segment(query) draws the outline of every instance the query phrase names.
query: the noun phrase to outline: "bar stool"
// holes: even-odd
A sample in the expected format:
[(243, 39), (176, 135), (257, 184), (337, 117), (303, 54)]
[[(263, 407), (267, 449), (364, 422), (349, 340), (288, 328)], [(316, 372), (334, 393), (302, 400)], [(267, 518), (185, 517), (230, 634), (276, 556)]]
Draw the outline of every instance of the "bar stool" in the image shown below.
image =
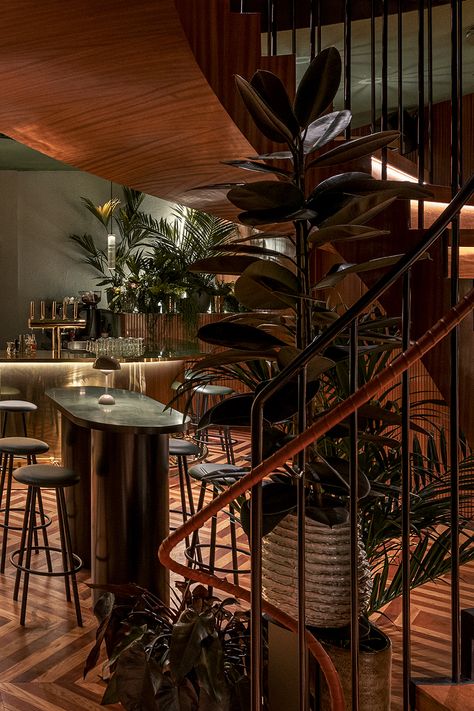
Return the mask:
[[(191, 544), (185, 551), (185, 555), (190, 564), (208, 571), (212, 574), (216, 572), (232, 573), (235, 584), (238, 584), (239, 575), (250, 573), (250, 569), (239, 570), (238, 561), (238, 554), (249, 555), (249, 551), (237, 547), (236, 520), (235, 506), (231, 503), (227, 513), (229, 520), (230, 545), (217, 543), (217, 516), (212, 517), (209, 545), (200, 543), (197, 536), (197, 532), (193, 533), (193, 538)], [(200, 492), (197, 507), (198, 513), (203, 507), (208, 486), (212, 488), (212, 498), (216, 497), (222, 489), (232, 484), (247, 473), (248, 469), (231, 465), (227, 465), (207, 463), (201, 463), (189, 469), (190, 478), (200, 482)], [(215, 562), (217, 549), (231, 551), (233, 569), (216, 567)], [(208, 563), (204, 563), (202, 559), (202, 551), (205, 547), (209, 549)]]
[[(13, 475), (16, 481), (28, 486), (27, 497), (20, 547), (11, 554), (10, 561), (17, 570), (13, 598), (18, 601), (21, 578), (23, 573), (23, 585), (21, 603), (20, 624), (25, 625), (27, 600), (30, 574), (50, 577), (64, 577), (67, 602), (71, 601), (71, 585), (73, 593), (76, 616), (78, 626), (82, 626), (82, 619), (76, 574), (82, 568), (82, 560), (72, 552), (71, 536), (68, 521), (64, 489), (79, 483), (80, 477), (73, 470), (53, 465), (43, 464), (34, 464), (18, 468)], [(46, 542), (42, 547), (33, 542), (34, 531), (38, 528), (36, 521), (36, 506), (39, 502), (42, 488), (55, 489), (60, 539), (60, 547), (50, 545)], [(31, 567), (31, 557), (33, 552), (45, 551), (47, 557), (54, 552), (61, 554), (62, 570), (53, 570), (49, 563), (46, 571)]]
[[(195, 508), (188, 466), (188, 457), (196, 458), (201, 456), (205, 456), (202, 445), (187, 439), (169, 438), (169, 456), (177, 459), (181, 506), (181, 511), (173, 511), (173, 513), (180, 513), (184, 524), (189, 517), (195, 514)], [(186, 548), (190, 547), (189, 537), (186, 537), (185, 542)]]
[[(227, 396), (234, 394), (235, 391), (230, 387), (221, 385), (215, 385), (208, 383), (192, 388), (195, 395), (195, 405), (194, 414), (198, 423), (206, 411), (215, 403), (222, 400)], [(234, 441), (232, 439), (229, 426), (220, 426), (218, 436), (222, 449), (226, 454), (228, 463), (234, 465), (235, 459), (233, 448)], [(209, 442), (209, 436), (208, 429), (204, 429), (201, 436), (195, 438), (198, 441)]]
[(9, 414), (21, 414), (23, 429), (23, 434), (26, 438), (28, 436), (27, 431), (26, 414), (37, 410), (37, 406), (32, 402), (20, 400), (10, 400), (0, 400), (0, 414), (3, 414), (2, 437), (3, 439), (6, 435), (7, 423)]
[[(4, 514), (4, 519), (0, 526), (4, 529), (0, 565), (0, 573), (4, 573), (7, 548), (8, 534), (9, 530), (21, 531), (22, 527), (10, 523), (10, 512), (24, 512), (24, 508), (11, 507), (11, 499), (14, 457), (26, 457), (28, 465), (35, 464), (37, 455), (45, 453), (49, 450), (49, 445), (41, 440), (27, 437), (8, 437), (0, 439), (0, 452), (3, 457), (2, 470), (0, 486), (0, 512)], [(44, 537), (46, 535), (44, 524), (51, 520), (44, 513), (41, 495), (38, 499), (39, 514)], [(3, 507), (3, 498), (5, 492), (5, 504)], [(37, 530), (34, 537), (37, 544)]]

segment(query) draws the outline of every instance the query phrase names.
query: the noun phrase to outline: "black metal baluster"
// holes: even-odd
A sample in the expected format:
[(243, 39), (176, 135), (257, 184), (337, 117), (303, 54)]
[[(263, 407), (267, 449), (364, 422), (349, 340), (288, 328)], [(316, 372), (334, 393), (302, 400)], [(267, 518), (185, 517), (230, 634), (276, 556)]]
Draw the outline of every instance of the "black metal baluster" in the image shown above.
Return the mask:
[(278, 43), (277, 26), (277, 7), (276, 0), (272, 0), (272, 5), (271, 26), (272, 48), (272, 55), (276, 56), (278, 52), (277, 43)]
[(375, 0), (371, 0), (371, 10), (370, 33), (370, 76), (371, 98), (371, 132), (374, 133), (377, 131), (376, 120), (376, 59), (375, 46), (376, 48), (375, 39)]
[(296, 21), (296, 0), (292, 0), (292, 54), (296, 55), (297, 51), (297, 44)]
[[(358, 415), (356, 410), (349, 418), (350, 434), (350, 459), (349, 463), (350, 481), (350, 537), (351, 543), (350, 547), (351, 569), (351, 669), (352, 711), (359, 711), (359, 584), (358, 575), (359, 561), (358, 544), (359, 540), (358, 513)], [(357, 318), (352, 321), (350, 328), (350, 394), (356, 392), (358, 385), (358, 323)]]
[[(424, 75), (425, 61), (424, 6), (424, 0), (419, 0), (418, 5), (418, 130), (417, 134), (418, 150), (418, 182), (424, 183), (425, 157), (425, 80)], [(418, 229), (424, 228), (424, 214), (423, 201), (418, 201)]]
[[(298, 573), (298, 665), (299, 687), (299, 711), (307, 711), (308, 689), (307, 681), (308, 677), (307, 660), (307, 653), (305, 639), (306, 605), (306, 583), (305, 508), (305, 449), (297, 455), (297, 462), (300, 475), (297, 484), (297, 539), (298, 553), (297, 557)], [(305, 404), (306, 394), (306, 368), (299, 374), (298, 381), (298, 433), (304, 432), (306, 428), (306, 408)]]
[(400, 153), (403, 154), (406, 150), (404, 134), (405, 128), (404, 123), (404, 117), (403, 113), (404, 109), (403, 92), (403, 23), (402, 0), (398, 0), (397, 15), (397, 60), (398, 64), (397, 87), (398, 124), (398, 129), (400, 133)]
[[(459, 548), (459, 471), (458, 453), (459, 433), (459, 331), (456, 327), (452, 332), (450, 338), (450, 456), (451, 478), (451, 619), (452, 651), (451, 670), (452, 682), (457, 683), (460, 679), (460, 597), (459, 574), (460, 559)], [(451, 135), (451, 186), (453, 196), (459, 191), (461, 177), (460, 133), (461, 129), (461, 104), (462, 98), (460, 94), (461, 82), (460, 77), (462, 66), (460, 47), (460, 8), (461, 0), (451, 0), (451, 77), (452, 87), (451, 110), (452, 114)], [(459, 216), (452, 221), (451, 258), (451, 304), (457, 303), (459, 298)]]
[(273, 8), (273, 4), (274, 0), (267, 0), (267, 55), (270, 56), (272, 55), (272, 26)]
[[(411, 656), (410, 585), (410, 570), (411, 564), (410, 541), (410, 514), (411, 470), (410, 413), (410, 383), (409, 370), (402, 375), (402, 426), (401, 430), (402, 440), (402, 593), (402, 621), (403, 625), (402, 656), (402, 667), (403, 671), (402, 684), (403, 711), (409, 711), (410, 704)], [(403, 280), (402, 323), (402, 346), (404, 352), (410, 346), (411, 319), (411, 269), (404, 276)]]
[[(250, 711), (261, 711), (262, 705), (262, 672), (263, 668), (262, 651), (262, 550), (261, 546), (262, 532), (262, 484), (260, 483), (252, 488), (251, 493), (250, 520), (251, 518), (250, 537), (251, 567), (251, 611), (250, 624), (251, 638), (250, 642), (251, 686)], [(252, 468), (256, 467), (263, 459), (263, 440), (261, 436), (263, 429), (263, 409), (256, 414), (252, 412), (251, 425), (251, 436)]]
[(427, 5), (428, 21), (427, 26), (428, 58), (428, 114), (427, 137), (427, 142), (429, 166), (429, 182), (433, 184), (434, 155), (432, 134), (433, 128), (433, 33), (432, 0), (427, 0)]
[[(381, 110), (381, 131), (387, 130), (388, 118), (388, 0), (383, 0), (382, 27), (382, 87)], [(382, 168), (381, 175), (382, 179), (386, 179), (387, 175), (387, 165), (388, 155), (387, 148), (383, 147), (381, 152), (382, 162)]]
[[(352, 33), (351, 19), (352, 17), (352, 5), (351, 0), (345, 0), (344, 15), (344, 108), (351, 111), (351, 55)], [(351, 129), (350, 124), (345, 131), (345, 136), (348, 141), (351, 136)]]
[(316, 26), (319, 26), (319, 22), (318, 11), (320, 11), (320, 2), (316, 0), (310, 0), (310, 60), (313, 60), (316, 55)]

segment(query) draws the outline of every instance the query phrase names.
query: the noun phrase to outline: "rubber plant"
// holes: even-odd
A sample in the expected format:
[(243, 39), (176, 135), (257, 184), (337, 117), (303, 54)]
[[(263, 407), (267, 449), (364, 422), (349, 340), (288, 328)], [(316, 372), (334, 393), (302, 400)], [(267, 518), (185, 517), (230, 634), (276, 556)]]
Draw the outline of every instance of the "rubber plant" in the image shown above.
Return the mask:
[[(339, 164), (363, 158), (393, 142), (398, 136), (397, 131), (385, 131), (341, 142), (338, 137), (350, 126), (351, 114), (348, 110), (332, 111), (332, 104), (341, 80), (341, 58), (337, 49), (330, 47), (316, 56), (302, 78), (292, 103), (280, 78), (268, 71), (258, 70), (249, 82), (237, 75), (237, 89), (254, 122), (266, 138), (283, 145), (280, 151), (226, 162), (238, 168), (262, 175), (263, 180), (202, 187), (226, 190), (228, 201), (241, 210), (238, 220), (253, 231), (248, 238), (235, 237), (214, 246), (215, 256), (197, 261), (190, 267), (192, 271), (232, 275), (235, 279), (235, 295), (246, 311), (198, 329), (198, 337), (205, 342), (225, 349), (204, 358), (193, 367), (193, 377), (186, 380), (178, 393), (190, 402), (196, 385), (224, 376), (240, 379), (249, 391), (227, 399), (207, 413), (200, 427), (214, 424), (249, 425), (252, 402), (260, 387), (282, 369), (330, 323), (339, 316), (319, 299), (321, 290), (336, 286), (348, 274), (386, 267), (396, 262), (400, 255), (379, 258), (357, 264), (340, 263), (319, 278), (311, 278), (314, 250), (329, 243), (336, 244), (346, 240), (381, 240), (389, 233), (367, 224), (397, 199), (421, 199), (430, 195), (423, 186), (403, 181), (377, 180), (367, 173), (355, 171), (336, 173)], [(295, 379), (269, 399), (264, 409), (266, 454), (282, 440), (280, 423), (290, 421), (298, 406), (298, 384)], [(306, 397), (308, 405), (317, 394), (322, 375), (336, 364), (329, 350), (308, 363), (306, 375)], [(337, 174), (315, 182), (318, 169), (331, 170)], [(275, 239), (287, 247), (283, 250), (274, 250)], [(321, 512), (321, 518), (327, 523), (328, 512)], [(380, 342), (367, 347), (380, 347)]]

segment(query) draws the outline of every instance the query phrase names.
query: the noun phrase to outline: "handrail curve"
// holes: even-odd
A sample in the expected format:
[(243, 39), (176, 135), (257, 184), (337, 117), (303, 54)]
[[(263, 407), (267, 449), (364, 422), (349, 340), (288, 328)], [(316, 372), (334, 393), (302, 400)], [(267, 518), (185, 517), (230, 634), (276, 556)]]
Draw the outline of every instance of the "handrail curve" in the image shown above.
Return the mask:
[[(416, 342), (394, 359), (392, 363), (379, 374), (353, 394), (323, 415), (302, 433), (255, 467), (247, 474), (232, 485), (168, 536), (161, 544), (158, 553), (159, 560), (165, 567), (193, 581), (212, 586), (229, 594), (244, 600), (250, 603), (250, 591), (227, 580), (198, 569), (191, 569), (171, 557), (171, 553), (177, 545), (194, 532), (198, 530), (213, 516), (239, 496), (260, 482), (273, 471), (346, 418), (389, 385), (439, 343), (474, 307), (474, 287), (458, 304), (453, 307), (430, 329)], [(306, 630), (306, 640), (309, 651), (320, 665), (330, 692), (332, 707), (332, 711), (344, 711), (345, 705), (339, 678), (332, 662), (316, 638)], [(291, 631), (297, 632), (298, 627), (297, 621), (270, 603), (263, 601), (262, 609)]]

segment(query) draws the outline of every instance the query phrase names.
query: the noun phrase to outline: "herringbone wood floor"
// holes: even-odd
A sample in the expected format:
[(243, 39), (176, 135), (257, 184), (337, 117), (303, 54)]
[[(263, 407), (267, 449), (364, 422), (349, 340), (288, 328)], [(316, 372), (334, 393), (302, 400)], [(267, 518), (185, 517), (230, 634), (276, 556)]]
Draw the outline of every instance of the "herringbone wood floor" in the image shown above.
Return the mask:
[[(26, 628), (21, 628), (18, 622), (19, 604), (12, 601), (14, 569), (8, 564), (6, 574), (0, 577), (0, 711), (93, 711), (99, 709), (104, 687), (99, 666), (83, 680), (82, 672), (85, 659), (95, 639), (96, 622), (91, 610), (89, 590), (87, 586), (88, 570), (79, 574), (81, 603), (84, 617), (84, 625), (81, 629), (76, 626), (73, 606), (65, 601), (63, 584), (61, 580), (32, 576), (30, 586)], [(449, 586), (446, 580), (424, 586), (412, 593), (412, 668), (414, 677), (449, 676), (450, 641)], [(401, 618), (400, 601), (395, 601), (388, 606), (378, 623), (392, 639), (394, 651), (392, 694), (392, 711), (401, 710), (400, 695), (401, 665)], [(461, 607), (474, 607), (474, 563), (463, 568), (461, 588)], [(171, 509), (180, 509), (178, 481), (171, 471), (170, 492)], [(236, 447), (238, 464), (247, 452), (247, 442), (239, 437)], [(223, 455), (219, 448), (211, 448), (207, 461), (218, 461)], [(228, 520), (224, 517), (219, 524), (220, 540), (225, 541)], [(230, 565), (230, 555), (220, 553), (218, 559), (219, 566)], [(54, 511), (54, 499), (46, 492), (45, 507), (48, 511)], [(10, 533), (9, 549), (13, 550), (17, 545), (18, 538)], [(180, 518), (179, 514), (171, 513), (171, 526), (178, 525)], [(243, 533), (239, 540), (240, 547), (247, 547)], [(464, 711), (474, 711), (474, 697), (471, 706), (464, 707)], [(107, 707), (113, 710), (122, 707), (114, 705)], [(22, 495), (20, 491), (16, 496), (19, 500)], [(51, 532), (54, 538), (54, 521)]]

